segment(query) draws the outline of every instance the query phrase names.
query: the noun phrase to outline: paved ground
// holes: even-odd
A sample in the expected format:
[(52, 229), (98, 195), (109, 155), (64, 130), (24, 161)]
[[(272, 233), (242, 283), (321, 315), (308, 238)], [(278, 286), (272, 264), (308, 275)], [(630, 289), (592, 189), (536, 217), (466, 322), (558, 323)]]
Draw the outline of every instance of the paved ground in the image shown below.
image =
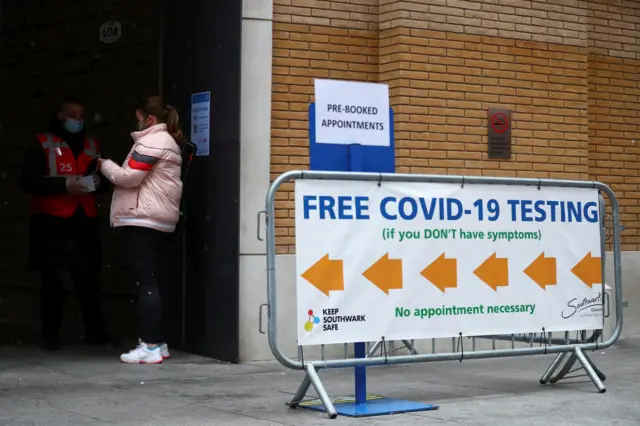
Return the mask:
[[(625, 339), (615, 348), (593, 353), (591, 358), (607, 375), (607, 393), (600, 395), (586, 377), (551, 386), (540, 386), (539, 377), (552, 360), (551, 356), (500, 360), (457, 362), (369, 369), (369, 389), (372, 394), (440, 404), (439, 411), (361, 419), (340, 418), (331, 421), (322, 413), (302, 409), (290, 410), (283, 405), (302, 379), (302, 373), (285, 370), (275, 363), (227, 365), (188, 355), (180, 355), (160, 366), (128, 366), (116, 362), (112, 354), (85, 350), (43, 354), (34, 349), (0, 348), (0, 426), (33, 425), (126, 425), (145, 426), (186, 425), (356, 425), (365, 421), (370, 425), (427, 425), (431, 424), (486, 425), (542, 425), (548, 423), (556, 425), (640, 425), (640, 339)], [(351, 370), (322, 372), (325, 385), (332, 397), (352, 394)]]

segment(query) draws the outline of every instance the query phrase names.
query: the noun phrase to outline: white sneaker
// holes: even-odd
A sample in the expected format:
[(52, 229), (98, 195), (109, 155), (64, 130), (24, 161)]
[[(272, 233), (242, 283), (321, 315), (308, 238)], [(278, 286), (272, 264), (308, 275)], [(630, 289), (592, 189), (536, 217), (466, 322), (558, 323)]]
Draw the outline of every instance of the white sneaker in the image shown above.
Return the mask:
[(170, 352), (169, 351), (168, 346), (166, 343), (162, 343), (164, 344), (160, 345), (160, 349), (161, 355), (163, 359), (170, 359), (172, 356)]
[(143, 342), (139, 340), (139, 345), (128, 353), (122, 354), (120, 358), (122, 363), (133, 364), (157, 364), (162, 363), (163, 359), (161, 353), (160, 346), (153, 349), (149, 349), (147, 345)]

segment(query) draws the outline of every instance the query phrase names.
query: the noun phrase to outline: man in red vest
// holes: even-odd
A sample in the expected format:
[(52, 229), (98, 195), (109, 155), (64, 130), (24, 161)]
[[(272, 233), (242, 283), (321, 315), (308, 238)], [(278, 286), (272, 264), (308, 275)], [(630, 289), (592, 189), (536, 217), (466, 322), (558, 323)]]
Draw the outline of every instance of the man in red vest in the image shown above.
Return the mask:
[(86, 329), (86, 342), (100, 344), (115, 343), (107, 331), (100, 312), (98, 277), (101, 265), (101, 243), (96, 194), (109, 190), (108, 181), (96, 171), (97, 160), (100, 155), (100, 146), (97, 140), (86, 137), (84, 126), (84, 108), (82, 103), (75, 99), (67, 99), (62, 103), (47, 132), (37, 135), (32, 145), (28, 148), (22, 172), (22, 186), (32, 197), (30, 232), (30, 252), (29, 267), (40, 271), (42, 282), (40, 309), (42, 332), (42, 347), (46, 349), (57, 349), (59, 332), (63, 315), (63, 299), (65, 287), (73, 287), (78, 298)]

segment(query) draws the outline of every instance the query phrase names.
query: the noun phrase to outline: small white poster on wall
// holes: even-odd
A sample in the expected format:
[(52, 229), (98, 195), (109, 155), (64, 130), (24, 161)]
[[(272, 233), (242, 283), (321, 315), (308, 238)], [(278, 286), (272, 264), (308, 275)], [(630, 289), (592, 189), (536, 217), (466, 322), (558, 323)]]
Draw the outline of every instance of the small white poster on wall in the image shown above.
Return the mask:
[(208, 156), (210, 152), (210, 92), (203, 92), (199, 93), (191, 94), (191, 142), (197, 147), (196, 156)]
[(367, 146), (390, 146), (390, 138), (389, 87), (385, 84), (351, 81), (315, 79), (315, 122), (316, 142), (320, 143), (349, 145), (356, 144)]

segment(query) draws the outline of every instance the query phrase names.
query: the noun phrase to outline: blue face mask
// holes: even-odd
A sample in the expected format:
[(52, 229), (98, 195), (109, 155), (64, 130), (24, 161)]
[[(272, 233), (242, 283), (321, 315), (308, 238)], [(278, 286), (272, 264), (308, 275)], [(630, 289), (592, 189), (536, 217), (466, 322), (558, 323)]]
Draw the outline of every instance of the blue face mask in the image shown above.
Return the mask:
[(70, 133), (74, 134), (79, 132), (83, 129), (84, 123), (83, 121), (80, 121), (73, 119), (68, 118), (64, 123), (64, 126), (66, 130)]

